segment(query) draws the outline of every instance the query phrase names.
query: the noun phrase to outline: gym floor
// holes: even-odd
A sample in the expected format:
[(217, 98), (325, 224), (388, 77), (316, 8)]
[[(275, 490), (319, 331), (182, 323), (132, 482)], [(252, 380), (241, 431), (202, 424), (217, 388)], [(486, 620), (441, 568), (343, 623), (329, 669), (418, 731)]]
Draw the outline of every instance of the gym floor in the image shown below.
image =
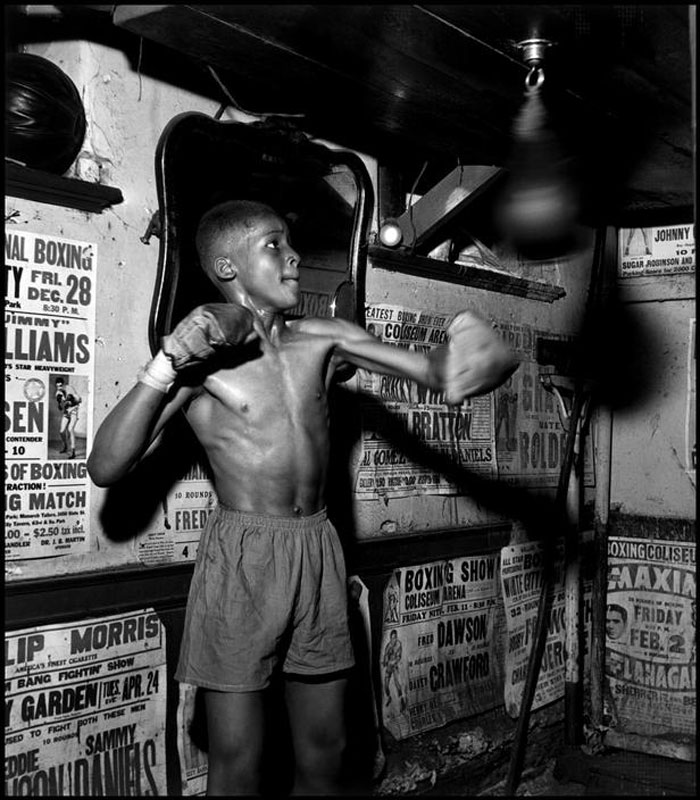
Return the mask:
[(696, 763), (651, 755), (611, 749), (600, 755), (592, 756), (574, 752), (551, 761), (544, 772), (530, 780), (524, 779), (516, 791), (516, 796), (633, 796), (637, 797), (696, 796)]
[[(696, 764), (662, 757), (610, 749), (600, 755), (592, 756), (573, 750), (568, 754), (548, 760), (544, 769), (524, 771), (515, 793), (516, 797), (541, 796), (564, 797), (624, 796), (639, 797), (696, 796)], [(474, 795), (464, 792), (464, 788), (454, 784), (437, 786), (433, 789), (419, 793), (424, 795), (496, 797), (506, 796), (503, 782), (486, 787)]]

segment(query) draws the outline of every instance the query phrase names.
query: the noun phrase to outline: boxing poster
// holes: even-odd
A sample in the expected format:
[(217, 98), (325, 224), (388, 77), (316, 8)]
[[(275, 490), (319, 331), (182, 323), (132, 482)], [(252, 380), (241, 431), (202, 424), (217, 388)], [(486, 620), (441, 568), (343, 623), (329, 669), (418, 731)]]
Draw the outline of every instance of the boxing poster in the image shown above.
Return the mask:
[[(526, 542), (505, 547), (501, 550), (501, 579), (507, 631), (505, 662), (504, 701), (507, 714), (516, 719), (519, 714), (539, 610), (543, 576), (542, 548), (540, 542)], [(566, 674), (565, 634), (566, 628), (565, 591), (563, 569), (563, 545), (559, 545), (550, 592), (551, 604), (548, 613), (546, 641), (531, 709), (535, 710), (563, 697)], [(583, 594), (583, 616), (578, 620), (584, 631), (584, 664), (583, 675), (588, 675), (588, 657), (590, 652), (591, 620), (591, 581), (581, 582)]]
[(696, 734), (696, 542), (620, 537), (610, 537), (608, 544), (608, 575), (606, 629), (606, 680), (614, 711), (616, 725), (627, 732), (648, 735)]
[(695, 272), (695, 250), (694, 227), (691, 223), (674, 226), (623, 228), (618, 231), (618, 273), (620, 277), (628, 277), (640, 275), (662, 275)]
[[(375, 499), (379, 497), (403, 497), (420, 494), (445, 495), (459, 493), (459, 489), (443, 475), (427, 466), (411, 462), (402, 451), (401, 442), (386, 437), (387, 424), (382, 419), (385, 414), (400, 422), (406, 433), (469, 470), (479, 474), (494, 475), (496, 471), (493, 423), (493, 393), (466, 399), (458, 406), (447, 406), (442, 392), (430, 389), (404, 377), (398, 377), (358, 370), (358, 387), (368, 398), (362, 402), (363, 424), (360, 459), (355, 478), (355, 495), (362, 499)], [(424, 353), (447, 341), (446, 329), (454, 316), (413, 310), (391, 305), (379, 304), (365, 306), (366, 329), (381, 340), (407, 350)]]
[(195, 561), (200, 537), (210, 514), (216, 504), (216, 494), (207, 469), (201, 462), (195, 462), (183, 477), (160, 499), (157, 512), (148, 527), (141, 533), (137, 542), (137, 555), (140, 561), (147, 565), (158, 565), (170, 563)]
[[(571, 345), (571, 338), (535, 328), (527, 324), (499, 323), (499, 331), (520, 360), (518, 370), (493, 392), (495, 407), (495, 448), (499, 479), (505, 482), (533, 488), (556, 488), (566, 448), (571, 406), (571, 380), (569, 376), (557, 374), (555, 364), (538, 364), (537, 359), (537, 348), (539, 339), (558, 340), (564, 350)], [(594, 477), (591, 432), (585, 439), (583, 458), (583, 478), (586, 486), (594, 486)]]
[(6, 282), (5, 305), (5, 485), (6, 511), (5, 556), (7, 560), (27, 560), (84, 553), (89, 550), (88, 521), (91, 482), (87, 474), (86, 459), (92, 435), (94, 368), (97, 244), (35, 234), (7, 224), (5, 238)]
[(696, 449), (696, 412), (697, 406), (696, 383), (696, 319), (692, 317), (689, 321), (688, 355), (687, 368), (687, 396), (685, 432), (686, 440), (686, 472), (695, 480), (697, 454)]
[(5, 636), (5, 796), (161, 796), (167, 794), (165, 743), (166, 698), (167, 686), (165, 629), (153, 609), (142, 609), (109, 616), (7, 632)]
[(502, 702), (503, 671), (502, 666), (503, 617), (499, 594), (497, 553), (482, 556), (444, 560), (395, 570), (384, 589), (381, 649), (377, 656), (381, 660), (383, 724), (395, 738), (402, 739), (493, 708)]

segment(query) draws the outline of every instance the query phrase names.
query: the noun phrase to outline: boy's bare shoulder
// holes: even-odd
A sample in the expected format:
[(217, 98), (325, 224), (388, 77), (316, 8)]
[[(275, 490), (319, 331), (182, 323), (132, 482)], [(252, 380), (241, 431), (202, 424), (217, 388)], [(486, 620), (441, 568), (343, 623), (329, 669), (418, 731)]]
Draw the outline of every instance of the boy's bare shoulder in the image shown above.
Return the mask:
[(300, 334), (305, 334), (335, 338), (349, 331), (361, 331), (362, 329), (354, 323), (348, 321), (343, 319), (326, 317), (305, 317), (300, 319), (291, 321), (288, 324), (289, 329)]

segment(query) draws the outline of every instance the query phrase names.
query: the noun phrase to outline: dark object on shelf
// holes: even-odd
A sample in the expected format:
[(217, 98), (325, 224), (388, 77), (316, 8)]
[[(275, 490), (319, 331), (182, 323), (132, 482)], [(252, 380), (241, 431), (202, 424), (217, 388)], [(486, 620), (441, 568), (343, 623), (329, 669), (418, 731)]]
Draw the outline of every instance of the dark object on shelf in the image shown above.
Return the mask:
[(80, 151), (86, 132), (86, 116), (80, 95), (72, 80), (55, 64), (40, 56), (19, 53), (8, 55), (6, 62), (6, 102), (5, 115), (7, 156), (31, 168), (40, 169), (62, 176), (72, 164)]

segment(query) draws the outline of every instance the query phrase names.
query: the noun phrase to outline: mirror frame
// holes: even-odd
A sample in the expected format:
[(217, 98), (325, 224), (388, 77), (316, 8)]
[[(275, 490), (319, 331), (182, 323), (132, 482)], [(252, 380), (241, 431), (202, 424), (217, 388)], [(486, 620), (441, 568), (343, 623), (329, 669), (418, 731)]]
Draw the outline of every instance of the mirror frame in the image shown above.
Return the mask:
[[(331, 300), (331, 316), (337, 316), (337, 301), (340, 291), (346, 286), (351, 287), (353, 307), (351, 320), (364, 327), (365, 286), (369, 226), (374, 204), (374, 192), (367, 168), (359, 155), (350, 151), (332, 149), (309, 138), (307, 134), (275, 124), (259, 125), (217, 120), (200, 112), (185, 112), (174, 117), (167, 125), (160, 136), (155, 155), (155, 169), (159, 208), (160, 236), (159, 260), (149, 319), (149, 346), (154, 355), (160, 347), (161, 338), (172, 329), (174, 311), (183, 268), (181, 256), (182, 240), (189, 234), (184, 228), (182, 204), (175, 174), (181, 159), (196, 151), (196, 143), (208, 142), (214, 150), (228, 156), (239, 151), (244, 159), (252, 153), (259, 155), (259, 164), (276, 163), (281, 168), (295, 160), (334, 167), (345, 165), (353, 176), (358, 189), (351, 235), (347, 251), (347, 267)], [(245, 186), (242, 182), (241, 187), (226, 187), (238, 197), (246, 197)], [(265, 167), (272, 176), (274, 167)]]

